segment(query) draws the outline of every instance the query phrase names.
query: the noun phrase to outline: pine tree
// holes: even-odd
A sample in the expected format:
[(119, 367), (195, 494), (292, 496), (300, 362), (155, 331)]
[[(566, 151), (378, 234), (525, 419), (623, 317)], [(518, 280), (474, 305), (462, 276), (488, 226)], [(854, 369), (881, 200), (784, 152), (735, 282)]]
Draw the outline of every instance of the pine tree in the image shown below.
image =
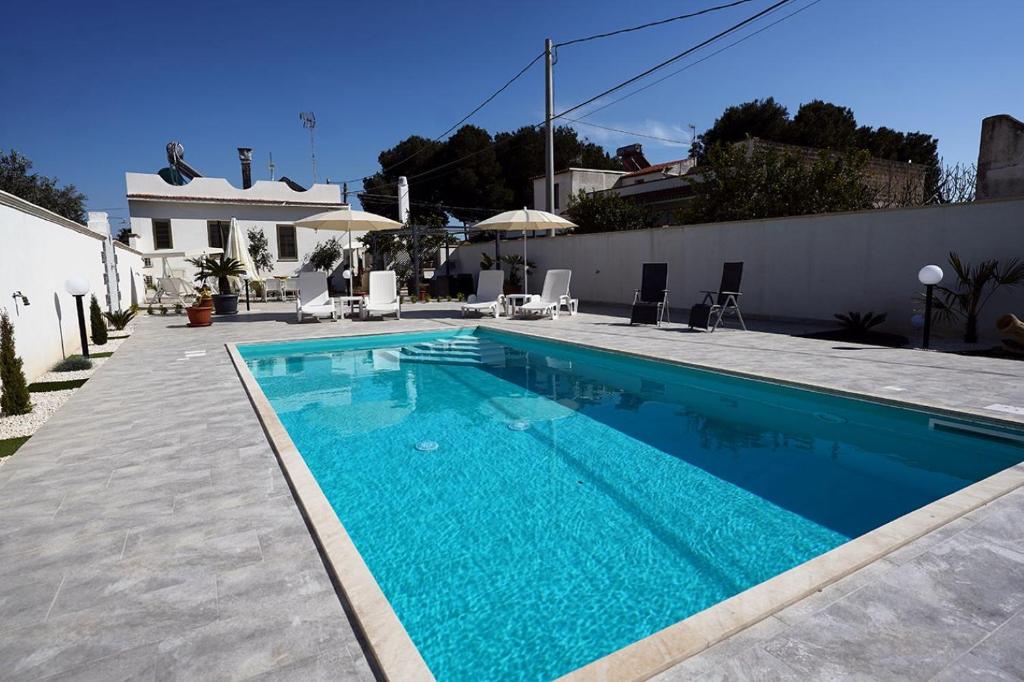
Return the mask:
[(8, 416), (29, 413), (32, 407), (25, 377), (22, 368), (23, 360), (15, 355), (14, 331), (7, 312), (3, 310), (0, 314), (0, 415)]
[(107, 328), (97, 300), (96, 296), (92, 294), (90, 305), (90, 315), (91, 337), (94, 344), (99, 345), (104, 345), (107, 341)]

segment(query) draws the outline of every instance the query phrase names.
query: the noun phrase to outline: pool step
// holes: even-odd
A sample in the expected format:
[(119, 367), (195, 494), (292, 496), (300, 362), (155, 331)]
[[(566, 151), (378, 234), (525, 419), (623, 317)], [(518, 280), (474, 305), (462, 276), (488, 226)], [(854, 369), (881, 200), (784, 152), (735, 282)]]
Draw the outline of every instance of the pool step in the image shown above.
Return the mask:
[(398, 354), (401, 361), (428, 363), (466, 365), (505, 365), (505, 351), (504, 347), (489, 341), (482, 341), (473, 337), (466, 337), (425, 342), (403, 347)]

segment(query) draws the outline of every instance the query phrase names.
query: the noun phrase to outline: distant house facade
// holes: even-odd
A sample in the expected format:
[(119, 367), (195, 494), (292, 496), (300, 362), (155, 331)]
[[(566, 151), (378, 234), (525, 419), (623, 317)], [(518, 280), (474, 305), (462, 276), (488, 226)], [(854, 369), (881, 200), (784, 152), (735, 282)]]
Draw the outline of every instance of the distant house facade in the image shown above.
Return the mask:
[[(195, 177), (185, 184), (169, 184), (160, 174), (126, 173), (126, 186), (134, 248), (146, 254), (168, 251), (192, 251), (210, 247), (225, 248), (231, 219), (236, 218), (242, 230), (258, 229), (265, 234), (274, 265), (269, 275), (291, 275), (301, 270), (316, 244), (336, 236), (347, 248), (348, 240), (345, 233), (321, 231), (295, 226), (296, 221), (314, 214), (344, 206), (338, 185), (316, 184), (303, 191), (287, 181), (259, 181), (247, 188), (237, 188), (223, 178)], [(168, 259), (171, 268), (187, 277), (194, 276), (194, 270), (182, 257)], [(150, 257), (143, 272), (149, 282), (161, 275), (162, 262)], [(353, 233), (353, 253), (346, 252), (342, 262), (359, 262), (361, 255), (360, 233)]]
[[(621, 171), (569, 168), (555, 174), (556, 203), (554, 212), (560, 215), (568, 208), (568, 199), (582, 190), (589, 194), (610, 192), (649, 207), (654, 214), (657, 225), (678, 224), (680, 212), (694, 193), (694, 182), (699, 181), (701, 169), (693, 158), (679, 159), (651, 165), (643, 155), (641, 145), (635, 144), (618, 149), (617, 154), (626, 170)], [(871, 158), (866, 167), (865, 180), (877, 196), (876, 205), (880, 207), (918, 205), (924, 202), (926, 168), (922, 165)], [(751, 138), (736, 145), (745, 145), (748, 155), (769, 148), (804, 157), (810, 164), (823, 150)], [(545, 209), (544, 176), (533, 177), (534, 208)]]

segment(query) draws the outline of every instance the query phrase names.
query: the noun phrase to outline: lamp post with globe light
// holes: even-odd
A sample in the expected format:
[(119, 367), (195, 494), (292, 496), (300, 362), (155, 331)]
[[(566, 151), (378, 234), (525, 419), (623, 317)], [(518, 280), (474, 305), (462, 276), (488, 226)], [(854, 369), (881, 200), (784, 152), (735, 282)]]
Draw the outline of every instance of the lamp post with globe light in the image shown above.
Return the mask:
[(918, 277), (919, 281), (926, 286), (926, 295), (923, 332), (922, 348), (929, 348), (933, 291), (934, 286), (940, 283), (943, 277), (943, 271), (938, 265), (927, 265), (919, 270)]
[(83, 296), (89, 292), (89, 284), (86, 278), (79, 275), (69, 278), (65, 283), (65, 287), (68, 293), (75, 297), (77, 310), (82, 352), (83, 357), (89, 357), (89, 353), (83, 305)]

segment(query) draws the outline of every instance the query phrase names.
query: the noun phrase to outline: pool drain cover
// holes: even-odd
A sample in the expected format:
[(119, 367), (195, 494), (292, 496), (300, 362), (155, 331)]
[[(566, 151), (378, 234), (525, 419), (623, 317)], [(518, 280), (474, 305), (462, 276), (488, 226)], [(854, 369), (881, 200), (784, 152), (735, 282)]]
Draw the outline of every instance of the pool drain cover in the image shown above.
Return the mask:
[(439, 449), (439, 444), (435, 441), (427, 440), (416, 443), (415, 448), (420, 451), (427, 452), (433, 451)]
[(510, 430), (515, 431), (524, 431), (530, 429), (530, 423), (525, 420), (519, 420), (511, 422), (507, 425)]

